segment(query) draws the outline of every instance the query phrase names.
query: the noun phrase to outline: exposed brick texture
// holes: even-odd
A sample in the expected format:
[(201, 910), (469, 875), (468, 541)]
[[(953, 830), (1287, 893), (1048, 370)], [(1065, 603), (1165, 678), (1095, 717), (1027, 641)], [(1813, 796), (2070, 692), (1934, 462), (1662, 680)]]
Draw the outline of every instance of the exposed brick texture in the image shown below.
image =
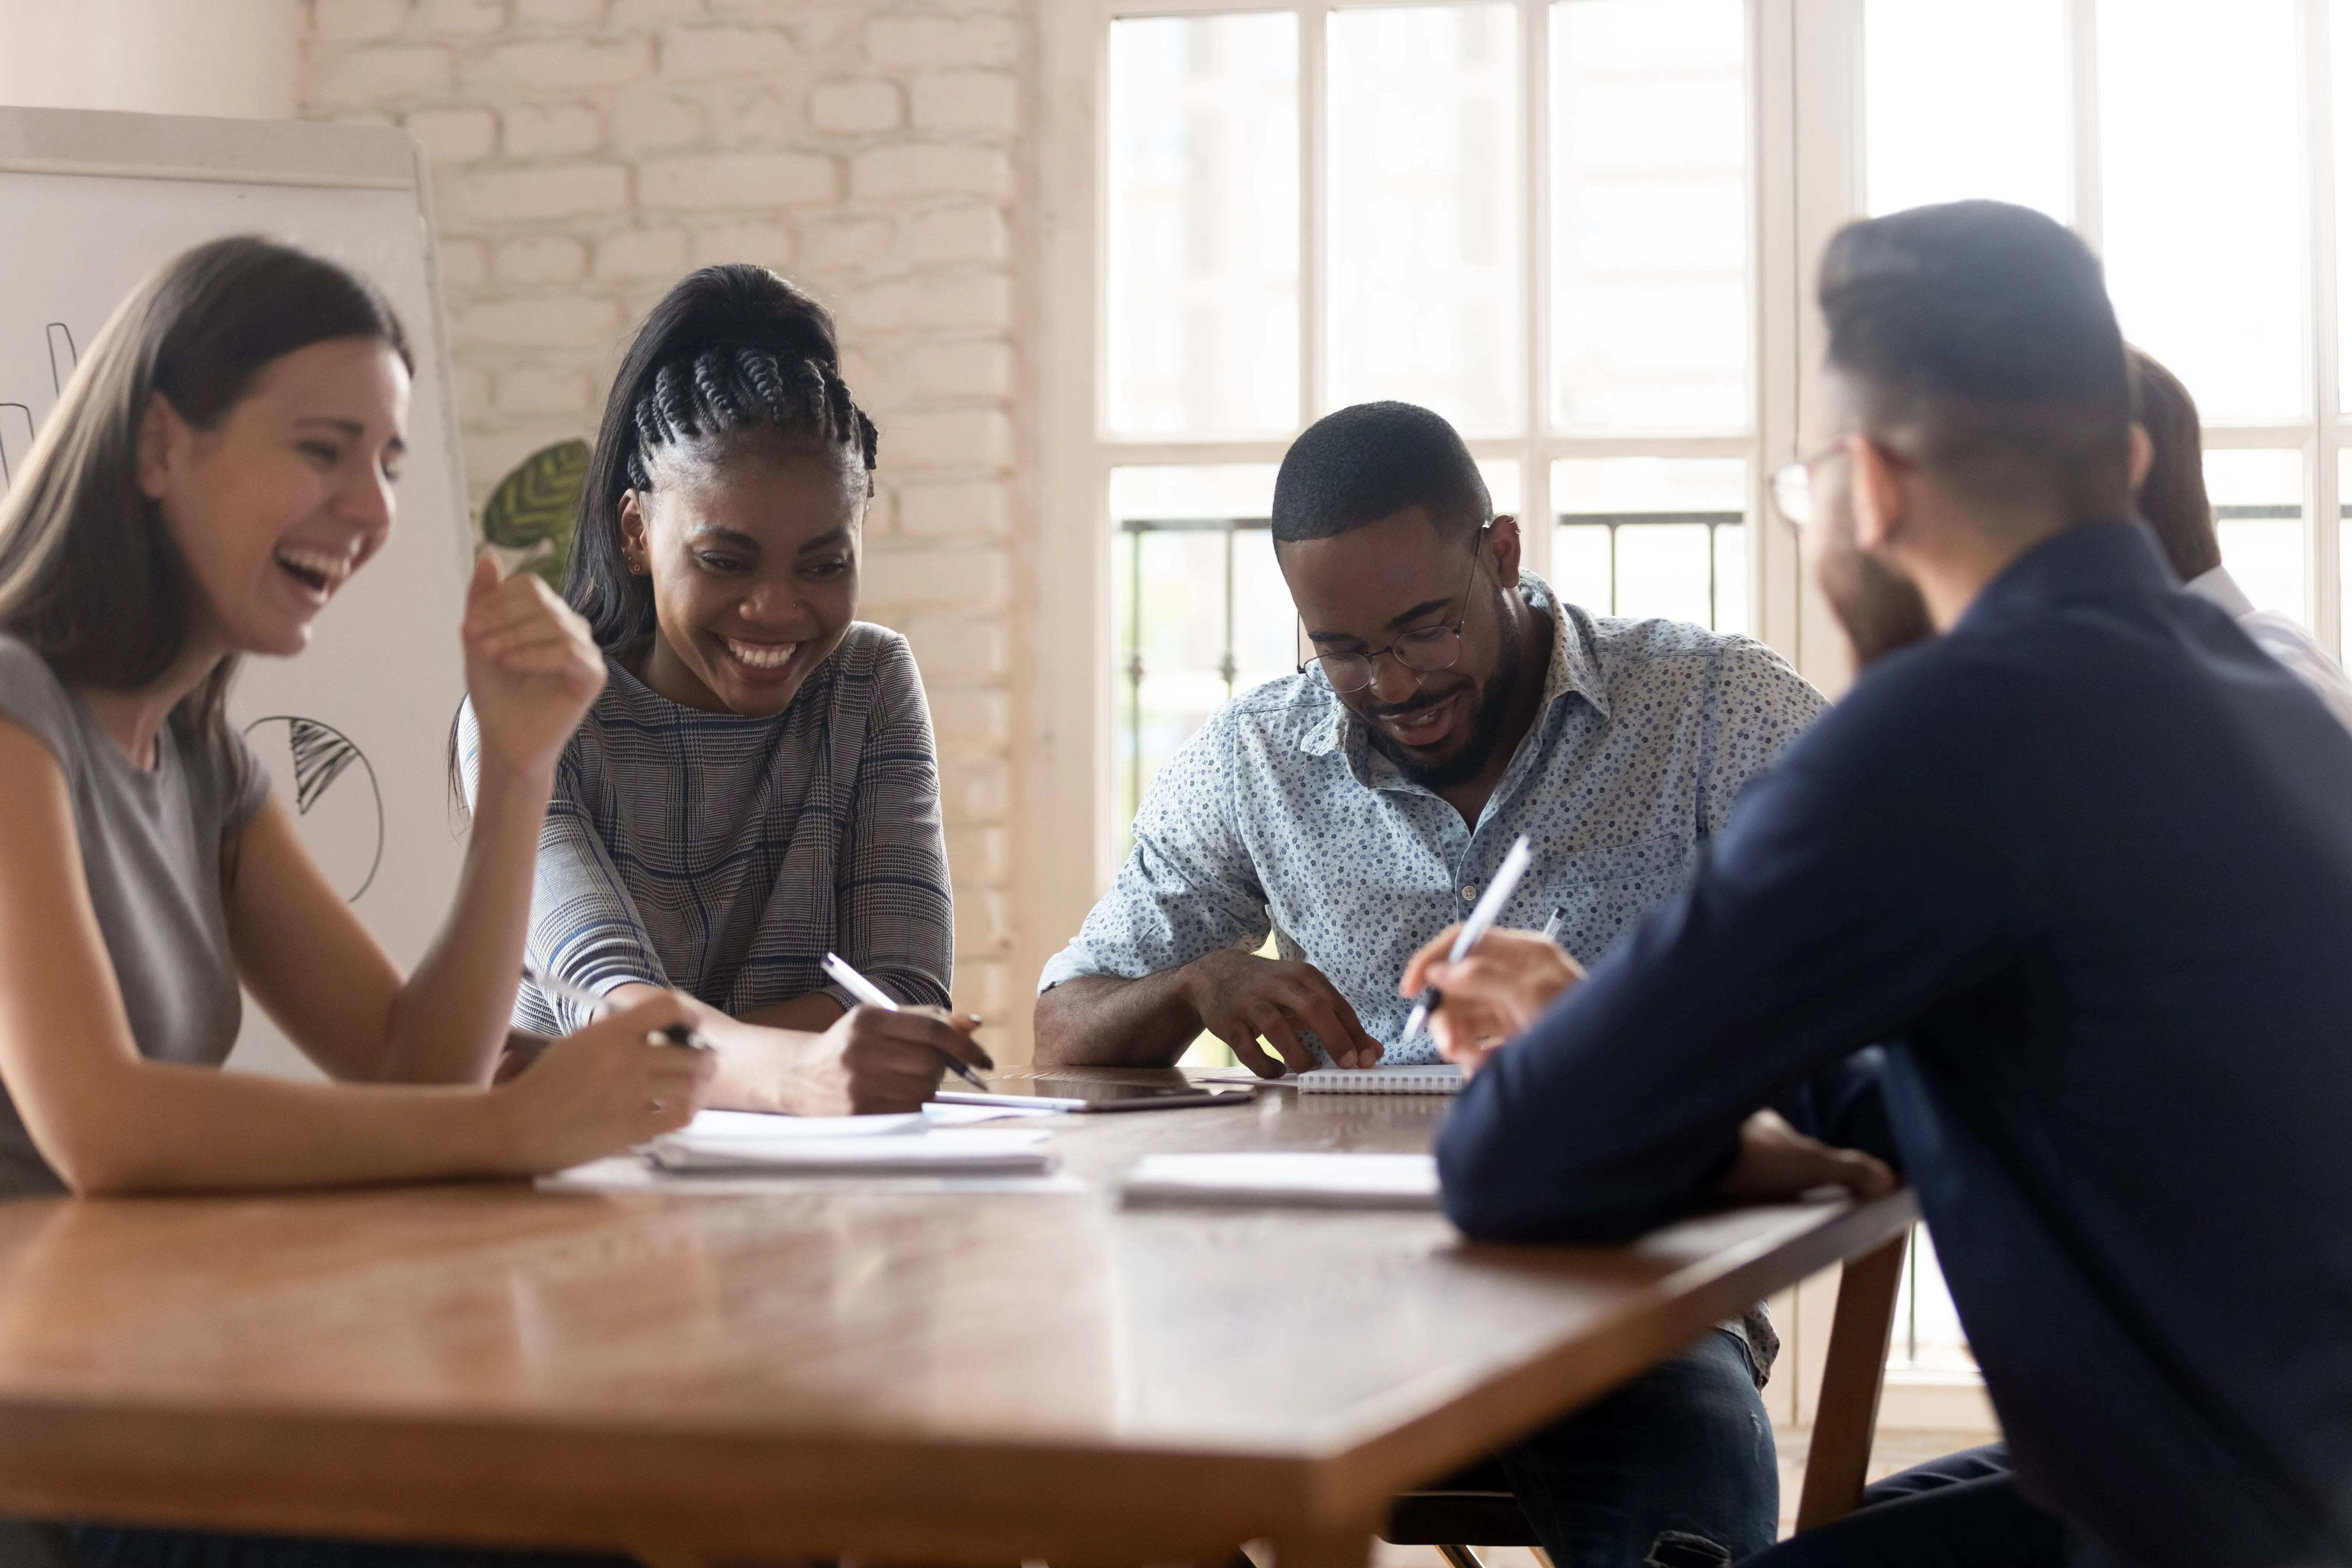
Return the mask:
[(1013, 0), (311, 0), (301, 91), (311, 118), (405, 125), (430, 156), (468, 477), (477, 503), (516, 460), (547, 441), (591, 435), (619, 348), (644, 310), (691, 265), (748, 259), (782, 269), (836, 310), (852, 387), (883, 428), (881, 489), (867, 519), (865, 616), (908, 634), (931, 694), (958, 907), (957, 1002), (990, 1019), (999, 1048), (1024, 1049), (1029, 975), (1012, 973), (1020, 759), (1013, 753), (1013, 680), (1022, 627), (1013, 517), (1023, 493), (1014, 282), (1030, 37)]

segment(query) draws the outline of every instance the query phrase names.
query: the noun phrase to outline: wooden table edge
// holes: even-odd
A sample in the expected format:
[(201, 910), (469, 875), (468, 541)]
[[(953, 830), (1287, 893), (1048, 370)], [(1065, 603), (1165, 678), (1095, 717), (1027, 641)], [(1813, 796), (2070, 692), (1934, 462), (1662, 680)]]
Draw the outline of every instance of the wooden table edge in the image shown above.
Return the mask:
[[(1693, 1285), (1685, 1268), (1627, 1300), (1595, 1338), (1538, 1355), (1420, 1415), (1384, 1425), (1376, 1408), (1350, 1415), (1349, 1428), (1302, 1453), (1047, 1442), (930, 1443), (832, 1433), (757, 1434), (476, 1419), (96, 1406), (62, 1400), (0, 1403), (0, 1507), (18, 1514), (310, 1534), (626, 1549), (657, 1559), (845, 1552), (894, 1559), (1192, 1560), (1258, 1536), (1349, 1534), (1377, 1520), (1389, 1499), (1602, 1394), (1762, 1297), (1898, 1235), (1917, 1215), (1908, 1190), (1846, 1211), (1793, 1239), (1692, 1265), (1711, 1276)], [(1116, 1510), (1097, 1510), (1069, 1485), (1076, 1466), (1084, 1468)], [(121, 1506), (126, 1471), (140, 1477), (135, 1507)], [(1400, 1392), (1401, 1400), (1428, 1404), (1425, 1384)], [(1506, 1259), (1523, 1248), (1473, 1248)], [(531, 1439), (518, 1459), (517, 1427)]]

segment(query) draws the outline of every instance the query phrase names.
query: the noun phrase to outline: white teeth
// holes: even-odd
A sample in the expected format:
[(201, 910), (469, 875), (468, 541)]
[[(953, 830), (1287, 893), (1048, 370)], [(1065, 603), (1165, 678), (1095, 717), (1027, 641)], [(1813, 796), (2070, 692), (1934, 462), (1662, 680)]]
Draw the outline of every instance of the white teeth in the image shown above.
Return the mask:
[(753, 668), (769, 669), (781, 668), (789, 662), (798, 647), (796, 644), (771, 645), (744, 643), (731, 638), (723, 638), (725, 645), (732, 656), (744, 664)]
[(281, 546), (274, 552), (278, 560), (299, 570), (324, 578), (331, 588), (351, 574), (353, 563), (348, 555), (331, 555), (323, 552), (292, 546)]

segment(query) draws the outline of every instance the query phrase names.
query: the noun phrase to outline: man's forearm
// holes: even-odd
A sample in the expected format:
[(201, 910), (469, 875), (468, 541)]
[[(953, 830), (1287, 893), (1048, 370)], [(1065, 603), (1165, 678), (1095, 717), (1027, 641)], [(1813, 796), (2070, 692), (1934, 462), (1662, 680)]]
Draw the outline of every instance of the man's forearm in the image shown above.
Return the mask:
[(1200, 1016), (1185, 991), (1186, 971), (1181, 967), (1132, 980), (1091, 974), (1064, 982), (1038, 996), (1034, 1016), (1035, 1062), (1041, 1066), (1171, 1067), (1202, 1029)]

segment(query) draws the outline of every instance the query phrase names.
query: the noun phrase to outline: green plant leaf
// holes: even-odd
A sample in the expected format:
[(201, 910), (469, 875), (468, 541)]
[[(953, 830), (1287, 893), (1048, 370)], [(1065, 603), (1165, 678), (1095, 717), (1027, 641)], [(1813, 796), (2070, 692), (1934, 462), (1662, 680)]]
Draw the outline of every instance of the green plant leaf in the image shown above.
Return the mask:
[(501, 480), (482, 507), (481, 531), (486, 542), (506, 549), (532, 551), (535, 557), (525, 564), (560, 591), (572, 539), (578, 508), (590, 461), (591, 449), (586, 442), (574, 439), (555, 444), (533, 453)]

